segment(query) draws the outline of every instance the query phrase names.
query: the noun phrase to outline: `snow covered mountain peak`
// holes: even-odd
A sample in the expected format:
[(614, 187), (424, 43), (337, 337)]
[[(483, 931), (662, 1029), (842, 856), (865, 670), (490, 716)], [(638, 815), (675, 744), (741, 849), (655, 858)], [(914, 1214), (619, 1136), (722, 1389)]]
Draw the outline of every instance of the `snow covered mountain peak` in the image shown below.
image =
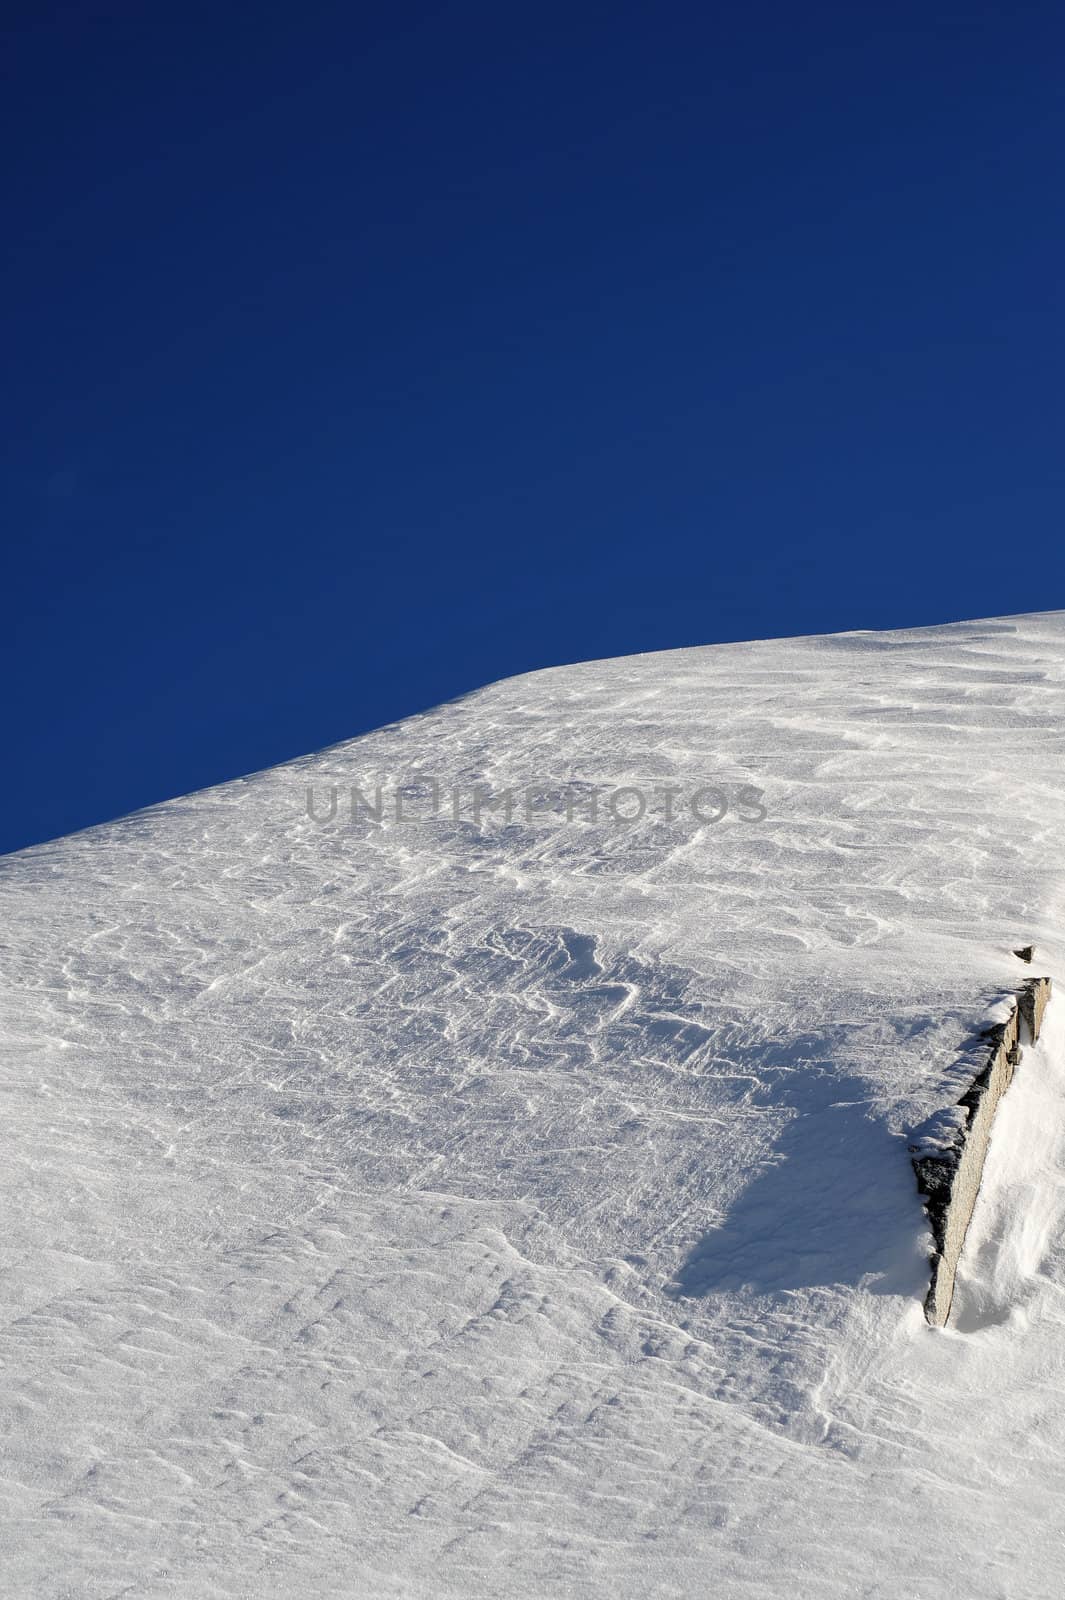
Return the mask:
[(859, 633), (674, 651), (534, 672), (330, 750), (0, 861), (3, 912), (5, 1505), (7, 1592), (51, 1596), (461, 1596), (1059, 1595), (1065, 1578), (1057, 1507), (1065, 1490), (1064, 1026), (1054, 1013), (1003, 1101), (947, 1330), (924, 1325), (928, 1235), (907, 1153), (912, 1130), (954, 1103), (970, 1075), (979, 1031), (1025, 974), (1013, 949), (1034, 942), (1042, 970), (1060, 976), (1065, 903), (1065, 612), (887, 633)]

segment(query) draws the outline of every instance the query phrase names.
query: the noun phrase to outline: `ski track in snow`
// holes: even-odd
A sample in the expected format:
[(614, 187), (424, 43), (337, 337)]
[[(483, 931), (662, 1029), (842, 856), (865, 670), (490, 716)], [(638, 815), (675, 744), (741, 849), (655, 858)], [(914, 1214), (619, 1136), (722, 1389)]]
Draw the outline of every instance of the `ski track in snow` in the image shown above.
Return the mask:
[[(1061, 1504), (1065, 1503), (1065, 1023), (1059, 995), (1000, 1109), (947, 1330), (923, 1323), (928, 1240), (907, 1152), (907, 1132), (966, 1087), (987, 1011), (1028, 973), (1009, 950), (1034, 939), (1038, 969), (1062, 978), (1065, 613), (882, 634), (855, 634), (678, 651), (531, 673), (330, 751), (2, 860), (3, 1263), (0, 1579), (7, 1594), (49, 1597), (574, 1596), (1058, 1597), (1065, 1589)], [(384, 823), (310, 820), (305, 792), (419, 777), (451, 784), (753, 784), (764, 790), (765, 822), (566, 824), (561, 817)]]

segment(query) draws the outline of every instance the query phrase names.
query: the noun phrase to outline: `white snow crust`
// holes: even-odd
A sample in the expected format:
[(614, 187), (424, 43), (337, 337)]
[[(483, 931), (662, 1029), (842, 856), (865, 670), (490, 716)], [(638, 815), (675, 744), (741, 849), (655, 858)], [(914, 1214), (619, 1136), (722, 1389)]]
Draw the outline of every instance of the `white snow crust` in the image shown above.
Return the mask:
[[(0, 1591), (60, 1600), (262, 1597), (737, 1597), (1060, 1597), (1065, 1591), (1065, 1005), (1059, 992), (1001, 1107), (947, 1329), (925, 1325), (929, 1238), (907, 1151), (915, 1130), (944, 1125), (979, 1056), (978, 1030), (1030, 972), (1065, 976), (1065, 612), (953, 625), (680, 650), (536, 672), (310, 757), (0, 861), (0, 1185)], [(714, 783), (762, 790), (765, 820), (664, 818), (655, 805), (633, 825), (564, 818), (565, 785), (696, 789)], [(428, 815), (427, 784), (555, 787), (538, 814)], [(403, 782), (423, 820), (350, 820), (346, 791)], [(332, 823), (307, 815), (308, 784), (321, 814), (332, 784), (342, 796)], [(1010, 951), (1036, 943), (1032, 968)]]

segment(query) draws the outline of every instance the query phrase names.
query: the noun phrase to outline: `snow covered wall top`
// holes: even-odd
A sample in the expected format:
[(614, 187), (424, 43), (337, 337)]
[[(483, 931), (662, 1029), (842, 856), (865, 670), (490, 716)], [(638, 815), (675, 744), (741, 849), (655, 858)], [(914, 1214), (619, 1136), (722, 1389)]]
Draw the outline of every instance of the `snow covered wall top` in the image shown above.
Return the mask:
[[(54, 1596), (467, 1596), (1059, 1595), (1065, 1582), (1058, 1506), (1065, 1491), (1065, 1260), (1056, 1236), (1065, 1188), (1065, 1073), (1056, 1007), (1003, 1102), (955, 1296), (955, 1328), (932, 1333), (922, 1316), (929, 1247), (906, 1140), (964, 1089), (983, 1023), (1024, 974), (1011, 949), (1035, 941), (1041, 970), (1060, 975), (1065, 847), (1065, 613), (889, 633), (861, 633), (667, 652), (534, 673), (302, 760), (2, 861), (3, 1499), (0, 1577), (8, 1593)], [(352, 786), (382, 811), (351, 816)]]

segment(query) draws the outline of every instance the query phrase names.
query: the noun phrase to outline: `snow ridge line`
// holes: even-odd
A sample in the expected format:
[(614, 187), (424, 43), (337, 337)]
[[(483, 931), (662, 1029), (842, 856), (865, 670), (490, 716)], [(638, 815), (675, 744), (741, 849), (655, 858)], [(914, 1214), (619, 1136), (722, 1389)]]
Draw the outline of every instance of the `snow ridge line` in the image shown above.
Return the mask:
[(930, 1285), (924, 1304), (926, 1318), (931, 1326), (944, 1326), (951, 1310), (957, 1266), (978, 1194), (995, 1111), (1012, 1078), (1021, 1057), (1020, 1040), (1022, 1022), (1031, 1043), (1036, 1042), (1051, 993), (1051, 979), (1045, 976), (1028, 979), (1012, 997), (1009, 1017), (984, 1031), (990, 1047), (986, 1065), (937, 1127), (927, 1127), (920, 1143), (910, 1146), (918, 1187), (924, 1201), (935, 1244)]

